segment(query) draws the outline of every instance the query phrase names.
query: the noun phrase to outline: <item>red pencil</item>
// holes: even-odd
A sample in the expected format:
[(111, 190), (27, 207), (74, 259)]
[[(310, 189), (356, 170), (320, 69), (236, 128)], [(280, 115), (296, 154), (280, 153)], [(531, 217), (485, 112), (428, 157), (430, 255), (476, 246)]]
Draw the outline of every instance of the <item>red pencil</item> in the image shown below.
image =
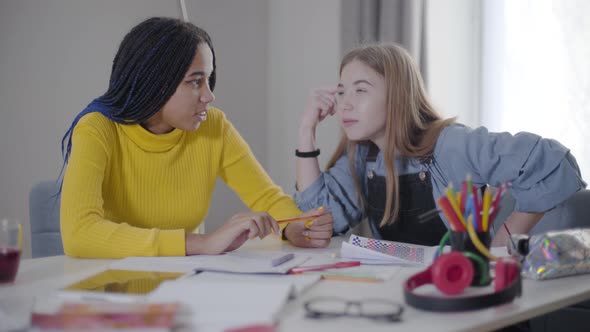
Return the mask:
[(505, 185), (503, 183), (498, 189), (496, 193), (495, 197), (493, 201), (492, 206), (493, 209), (489, 219), (489, 224), (493, 224), (493, 221), (498, 211), (502, 193)]
[(467, 188), (467, 183), (465, 180), (462, 184), (461, 198), (460, 207), (460, 212), (463, 213), (465, 212), (465, 208), (466, 200), (468, 195)]
[(449, 200), (447, 196), (441, 196), (437, 201), (440, 208), (447, 218), (452, 230), (456, 231), (461, 232), (466, 230), (463, 224), (453, 209)]

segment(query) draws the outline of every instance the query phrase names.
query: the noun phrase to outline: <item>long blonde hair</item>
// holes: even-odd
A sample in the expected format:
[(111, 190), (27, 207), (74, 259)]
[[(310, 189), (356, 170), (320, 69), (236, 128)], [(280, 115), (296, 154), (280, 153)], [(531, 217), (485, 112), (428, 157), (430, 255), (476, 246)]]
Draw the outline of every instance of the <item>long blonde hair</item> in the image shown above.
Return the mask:
[[(426, 158), (431, 156), (438, 137), (443, 128), (454, 122), (454, 118), (444, 119), (435, 111), (427, 95), (421, 75), (415, 62), (406, 50), (395, 44), (377, 44), (363, 46), (355, 49), (346, 54), (343, 58), (340, 65), (340, 75), (345, 66), (355, 60), (363, 63), (385, 78), (387, 91), (386, 106), (388, 111), (386, 116), (385, 133), (384, 161), (386, 169), (386, 204), (383, 218), (379, 227), (394, 223), (398, 216), (398, 209), (392, 209), (392, 199), (395, 199), (394, 206), (399, 207), (399, 183), (394, 161), (396, 153), (409, 157)], [(349, 140), (343, 133), (340, 142), (326, 167), (331, 168), (342, 155), (347, 152), (351, 172), (357, 195), (361, 206), (364, 212), (366, 203), (361, 193), (359, 180), (356, 175), (354, 163), (356, 148), (358, 144), (366, 144), (367, 142)]]

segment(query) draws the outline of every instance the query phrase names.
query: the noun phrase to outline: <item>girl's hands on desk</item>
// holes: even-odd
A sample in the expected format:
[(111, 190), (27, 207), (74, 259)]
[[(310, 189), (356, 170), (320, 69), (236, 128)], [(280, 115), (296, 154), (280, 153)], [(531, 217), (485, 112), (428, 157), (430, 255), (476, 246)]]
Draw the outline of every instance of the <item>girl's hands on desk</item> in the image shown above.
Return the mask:
[(232, 251), (238, 248), (249, 239), (257, 237), (261, 239), (274, 232), (279, 234), (279, 227), (275, 219), (265, 212), (248, 212), (244, 213), (239, 213), (233, 216), (228, 220), (218, 229), (210, 234), (186, 234), (186, 255), (205, 254), (219, 254), (225, 252)]
[(316, 218), (311, 220), (290, 223), (283, 230), (285, 236), (290, 242), (299, 247), (320, 248), (327, 247), (329, 244), (333, 233), (333, 218), (331, 214), (326, 212), (322, 206), (320, 208), (311, 210), (304, 213), (300, 216), (312, 215), (320, 213), (326, 213)]

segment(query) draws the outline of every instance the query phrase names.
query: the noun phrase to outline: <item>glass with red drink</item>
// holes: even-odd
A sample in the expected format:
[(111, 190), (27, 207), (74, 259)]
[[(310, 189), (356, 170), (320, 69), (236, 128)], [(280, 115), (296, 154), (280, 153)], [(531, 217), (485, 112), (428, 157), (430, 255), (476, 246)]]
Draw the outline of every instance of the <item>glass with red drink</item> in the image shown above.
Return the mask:
[(0, 283), (6, 283), (14, 281), (17, 273), (20, 259), (22, 244), (22, 229), (20, 223), (14, 220), (8, 219), (0, 219)]

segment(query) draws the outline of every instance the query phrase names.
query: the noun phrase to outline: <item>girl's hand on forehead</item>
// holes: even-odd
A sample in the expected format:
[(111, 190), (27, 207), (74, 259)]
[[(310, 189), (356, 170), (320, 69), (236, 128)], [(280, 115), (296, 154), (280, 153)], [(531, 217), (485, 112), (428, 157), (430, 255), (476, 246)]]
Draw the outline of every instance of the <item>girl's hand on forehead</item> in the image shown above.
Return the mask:
[(315, 130), (317, 124), (323, 120), (329, 115), (334, 115), (336, 111), (336, 97), (337, 87), (326, 87), (324, 88), (320, 88), (313, 90), (309, 95), (305, 111), (302, 118), (301, 127), (303, 128)]

